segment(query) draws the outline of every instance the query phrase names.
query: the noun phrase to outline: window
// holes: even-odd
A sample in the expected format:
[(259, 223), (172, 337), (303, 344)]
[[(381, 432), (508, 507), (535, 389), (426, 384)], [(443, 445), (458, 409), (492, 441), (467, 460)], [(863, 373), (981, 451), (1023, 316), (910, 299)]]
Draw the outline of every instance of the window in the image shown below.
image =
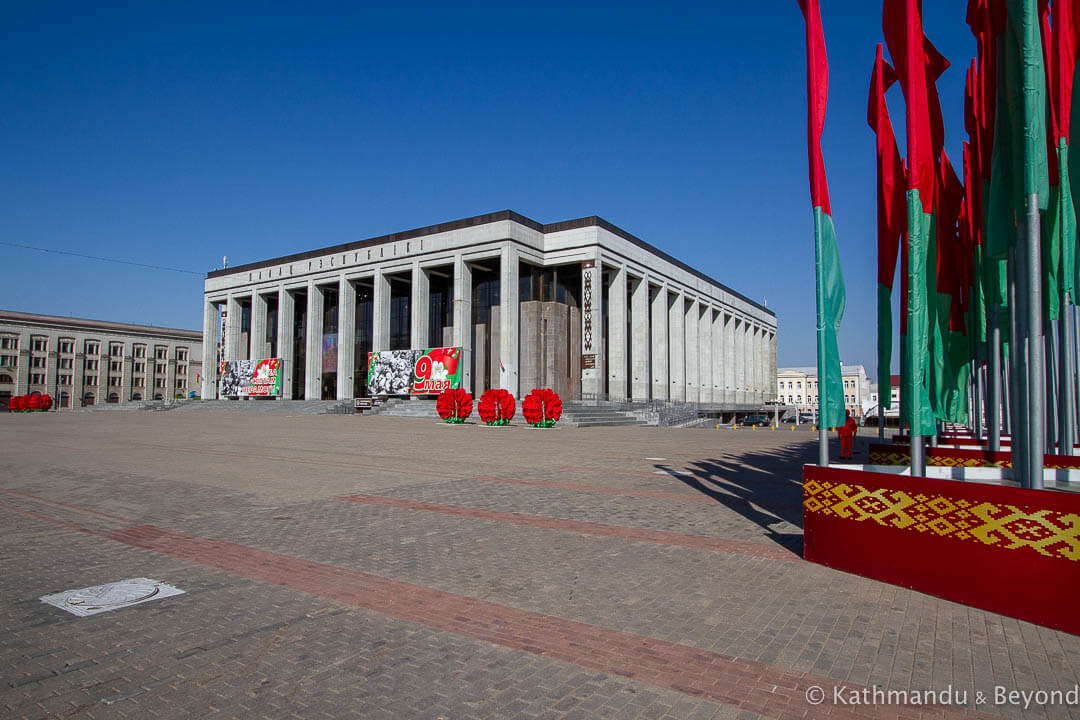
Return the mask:
[(98, 355), (99, 353), (100, 345), (98, 341), (87, 341), (85, 345), (85, 355)]
[(45, 368), (46, 364), (46, 358), (42, 356), (36, 356), (31, 358), (31, 367), (36, 368)]
[(134, 362), (133, 365), (133, 372), (138, 373), (144, 373), (146, 366), (145, 362)]
[(84, 380), (84, 385), (89, 386), (97, 386), (97, 376), (86, 376)]
[(94, 371), (98, 370), (99, 366), (99, 360), (95, 359), (86, 359), (85, 362), (85, 369), (88, 371)]
[(146, 345), (135, 345), (133, 348), (133, 357), (138, 358), (146, 358)]
[(114, 372), (118, 373), (122, 371), (122, 361), (110, 361), (109, 368), (110, 372)]
[(185, 380), (182, 378), (177, 378), (175, 384), (176, 389), (183, 389), (185, 386)]
[(0, 367), (17, 367), (17, 356), (11, 355), (0, 355)]
[(109, 355), (113, 357), (121, 357), (122, 355), (123, 347), (122, 343), (110, 343), (109, 348)]
[(176, 360), (179, 362), (186, 362), (188, 358), (188, 350), (185, 348), (176, 348)]
[(18, 341), (19, 341), (18, 337), (12, 336), (0, 337), (0, 349), (17, 350), (19, 345)]
[(167, 360), (167, 347), (157, 346), (155, 349), (155, 360)]
[(64, 369), (71, 369), (73, 366), (73, 358), (60, 358), (58, 362), (59, 368)]
[(65, 354), (72, 354), (74, 351), (74, 341), (70, 340), (60, 340), (58, 346), (58, 352)]
[(45, 375), (42, 373), (32, 373), (31, 376), (31, 384), (38, 385), (45, 385)]
[(37, 352), (42, 352), (47, 351), (47, 339), (42, 337), (36, 337), (32, 339), (32, 351)]
[(135, 377), (133, 380), (133, 387), (137, 387), (140, 388), (145, 387), (145, 379), (142, 377)]
[(5, 374), (0, 374), (0, 384), (14, 384), (14, 379), (11, 375)]
[(187, 372), (187, 365), (178, 365), (176, 371), (178, 376), (186, 376)]
[(111, 376), (113, 377), (109, 377), (108, 385), (111, 387), (120, 387), (122, 382), (122, 378), (115, 376)]
[(167, 371), (167, 364), (155, 364), (155, 374), (161, 375), (165, 375)]
[(58, 384), (64, 386), (70, 386), (72, 383), (72, 375), (58, 375)]
[(166, 388), (166, 379), (163, 377), (159, 377), (155, 379), (155, 388)]

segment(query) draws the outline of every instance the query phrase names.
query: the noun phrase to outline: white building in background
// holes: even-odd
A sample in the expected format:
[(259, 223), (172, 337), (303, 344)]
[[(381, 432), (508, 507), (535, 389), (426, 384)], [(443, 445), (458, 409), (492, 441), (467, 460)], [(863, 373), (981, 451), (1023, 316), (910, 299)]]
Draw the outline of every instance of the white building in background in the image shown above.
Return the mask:
[[(783, 368), (777, 371), (777, 400), (784, 405), (796, 407), (799, 412), (812, 412), (818, 407), (818, 376), (816, 366)], [(874, 404), (871, 399), (871, 384), (863, 365), (841, 365), (845, 403), (845, 407), (853, 417), (863, 418)]]
[(5, 406), (12, 396), (38, 393), (51, 395), (62, 409), (106, 403), (121, 403), (172, 399), (198, 392), (202, 381), (203, 334), (195, 331), (0, 310), (0, 402)]
[[(367, 359), (370, 352), (459, 346), (465, 363), (461, 385), (475, 394), (499, 386), (520, 397), (537, 387), (551, 387), (568, 399), (657, 400), (698, 403), (728, 410), (750, 409), (772, 399), (776, 373), (777, 321), (773, 312), (606, 221), (592, 217), (544, 225), (509, 211), (505, 211), (210, 272), (205, 280), (203, 361), (206, 368), (217, 367), (218, 334), (225, 314), (223, 361), (279, 358), (283, 367), (282, 398), (344, 400), (367, 395)], [(215, 373), (206, 373), (202, 397), (216, 398)]]

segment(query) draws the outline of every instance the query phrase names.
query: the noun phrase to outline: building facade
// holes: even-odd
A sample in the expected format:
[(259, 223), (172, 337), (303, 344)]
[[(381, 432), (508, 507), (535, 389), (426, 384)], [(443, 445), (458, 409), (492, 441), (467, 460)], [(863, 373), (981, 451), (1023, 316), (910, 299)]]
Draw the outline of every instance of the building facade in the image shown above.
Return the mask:
[(71, 408), (103, 403), (114, 403), (186, 397), (193, 391), (198, 392), (201, 383), (203, 357), (202, 332), (7, 311), (0, 311), (0, 402), (14, 396), (38, 393), (51, 395), (61, 408)]
[[(219, 338), (221, 361), (280, 358), (284, 367), (282, 398), (347, 399), (366, 395), (368, 352), (450, 346), (464, 349), (463, 386), (475, 394), (499, 386), (519, 397), (537, 387), (551, 387), (567, 398), (694, 402), (730, 407), (755, 405), (771, 398), (775, 383), (777, 322), (772, 312), (596, 216), (546, 226), (506, 211), (208, 273), (204, 294), (203, 366), (215, 366)], [(208, 372), (203, 383), (203, 398), (215, 397), (215, 378)]]
[[(777, 374), (777, 400), (782, 404), (796, 407), (799, 412), (812, 412), (818, 407), (818, 375), (816, 366), (781, 368)], [(863, 365), (841, 365), (845, 401), (845, 407), (853, 417), (863, 418), (876, 403), (871, 399), (871, 384)]]

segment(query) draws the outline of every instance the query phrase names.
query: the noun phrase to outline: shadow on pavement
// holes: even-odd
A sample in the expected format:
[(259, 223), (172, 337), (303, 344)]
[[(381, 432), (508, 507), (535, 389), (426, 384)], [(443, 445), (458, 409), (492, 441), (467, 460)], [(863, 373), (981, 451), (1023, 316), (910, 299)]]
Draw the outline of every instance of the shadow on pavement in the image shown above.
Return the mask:
[[(684, 472), (658, 462), (654, 467), (670, 474), (692, 488), (760, 526), (774, 542), (801, 555), (803, 550), (802, 466), (817, 462), (817, 441), (815, 437), (787, 447), (731, 454), (723, 458), (709, 458), (689, 463)], [(840, 444), (834, 433), (830, 438), (830, 457), (836, 459)], [(866, 443), (857, 443), (855, 462), (863, 462), (859, 456)]]

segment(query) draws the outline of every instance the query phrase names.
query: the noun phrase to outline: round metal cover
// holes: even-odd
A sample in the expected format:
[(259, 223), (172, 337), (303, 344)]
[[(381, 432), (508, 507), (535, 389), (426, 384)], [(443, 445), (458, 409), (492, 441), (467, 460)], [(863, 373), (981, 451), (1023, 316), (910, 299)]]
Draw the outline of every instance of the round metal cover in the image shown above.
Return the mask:
[(87, 610), (111, 608), (140, 602), (155, 596), (160, 590), (159, 585), (154, 582), (138, 580), (109, 583), (105, 585), (76, 591), (67, 598), (66, 603)]

